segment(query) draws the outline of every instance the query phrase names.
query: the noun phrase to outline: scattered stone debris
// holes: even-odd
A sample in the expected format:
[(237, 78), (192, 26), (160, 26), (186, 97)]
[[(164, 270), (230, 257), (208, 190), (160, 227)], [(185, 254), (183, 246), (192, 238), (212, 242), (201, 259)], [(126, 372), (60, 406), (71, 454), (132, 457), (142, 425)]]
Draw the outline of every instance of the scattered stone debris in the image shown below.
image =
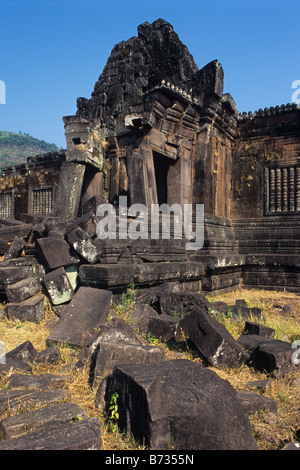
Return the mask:
[[(0, 420), (1, 449), (102, 449), (101, 427), (98, 419), (87, 417), (81, 408), (70, 402), (68, 387), (70, 377), (47, 374), (38, 376), (32, 375), (32, 365), (37, 363), (58, 364), (61, 360), (58, 345), (63, 344), (79, 349), (80, 355), (76, 367), (90, 366), (90, 384), (96, 391), (95, 408), (105, 411), (114, 392), (119, 394), (119, 424), (137, 439), (145, 440), (151, 449), (165, 449), (172, 443), (173, 449), (257, 449), (256, 444), (251, 435), (249, 416), (262, 409), (267, 410), (276, 416), (276, 403), (262, 394), (270, 381), (246, 384), (261, 393), (239, 390), (235, 392), (230, 386), (208, 370), (206, 364), (219, 368), (238, 367), (244, 363), (259, 370), (265, 370), (277, 377), (298, 366), (291, 362), (293, 350), (289, 342), (274, 340), (275, 330), (258, 321), (264, 317), (261, 309), (250, 309), (241, 298), (232, 307), (223, 302), (209, 302), (204, 294), (192, 290), (193, 285), (182, 281), (171, 273), (171, 280), (147, 287), (139, 293), (128, 324), (116, 316), (112, 307), (114, 298), (120, 300), (120, 289), (126, 281), (132, 281), (136, 275), (122, 263), (109, 265), (91, 257), (83, 256), (82, 244), (76, 253), (74, 240), (88, 225), (89, 231), (81, 240), (92, 240), (94, 225), (87, 222), (94, 219), (84, 217), (82, 224), (49, 224), (51, 237), (36, 238), (36, 254), (24, 255), (24, 245), (16, 258), (7, 257), (0, 264), (0, 282), (3, 297), (8, 301), (4, 314), (22, 321), (40, 322), (44, 318), (47, 301), (51, 304), (57, 316), (43, 351), (37, 352), (29, 340), (5, 354), (5, 362), (0, 364), (0, 375), (11, 374), (7, 390), (0, 391), (0, 407), (2, 412), (9, 406), (12, 411), (23, 407), (25, 412)], [(204, 365), (183, 359), (166, 360), (162, 347), (149, 346), (146, 335), (167, 343), (180, 344), (188, 339)], [(236, 341), (220, 321), (222, 317), (244, 323), (244, 334)], [(151, 279), (151, 271), (139, 268), (139, 278)], [(54, 231), (62, 233), (64, 229), (69, 238), (52, 237)], [(162, 282), (164, 271), (157, 263)], [(35, 237), (41, 232), (34, 230)]]

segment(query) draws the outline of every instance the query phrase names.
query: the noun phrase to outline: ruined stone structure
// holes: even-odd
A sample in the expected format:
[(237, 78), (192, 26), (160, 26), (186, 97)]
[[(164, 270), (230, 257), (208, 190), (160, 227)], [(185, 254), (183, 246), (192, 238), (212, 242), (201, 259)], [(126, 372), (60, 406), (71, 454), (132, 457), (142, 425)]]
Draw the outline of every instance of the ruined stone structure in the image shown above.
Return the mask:
[(185, 250), (183, 240), (151, 240), (134, 244), (123, 240), (121, 249), (118, 243), (105, 243), (104, 255), (98, 264), (87, 266), (81, 273), (82, 283), (95, 285), (105, 278), (106, 286), (122, 285), (134, 280), (142, 285), (175, 279), (198, 282), (201, 289), (212, 292), (241, 286), (300, 291), (300, 244), (300, 106), (293, 104), (240, 114), (231, 95), (223, 91), (223, 70), (219, 61), (215, 60), (200, 69), (169, 23), (160, 19), (151, 24), (145, 23), (138, 27), (138, 35), (115, 46), (95, 86), (90, 99), (78, 98), (76, 115), (64, 117), (67, 147), (65, 152), (30, 158), (25, 165), (3, 170), (0, 186), (0, 217), (22, 219), (24, 212), (70, 220), (95, 209), (100, 202), (106, 201), (118, 206), (119, 195), (127, 196), (129, 205), (140, 203), (148, 207), (152, 204), (205, 204), (205, 246), (197, 252)]

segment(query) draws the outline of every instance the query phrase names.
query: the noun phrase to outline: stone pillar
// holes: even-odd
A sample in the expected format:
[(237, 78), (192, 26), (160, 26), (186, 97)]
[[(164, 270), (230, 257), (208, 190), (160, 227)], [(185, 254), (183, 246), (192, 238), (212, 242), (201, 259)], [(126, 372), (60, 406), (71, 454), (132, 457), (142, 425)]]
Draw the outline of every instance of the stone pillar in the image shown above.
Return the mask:
[(129, 187), (130, 205), (137, 203), (143, 204), (147, 206), (147, 197), (148, 183), (146, 167), (143, 152), (139, 149), (135, 149), (130, 157), (127, 162), (127, 167), (129, 182)]
[(191, 203), (191, 161), (183, 158), (179, 158), (174, 164), (169, 166), (168, 181), (168, 204), (171, 205), (176, 203), (181, 205), (183, 208), (183, 205)]
[(94, 196), (103, 197), (103, 172), (99, 171), (93, 167), (87, 165), (85, 172), (83, 185), (81, 199), (82, 205), (83, 205)]
[(55, 215), (69, 220), (73, 220), (77, 218), (85, 170), (85, 165), (83, 164), (71, 162), (64, 162), (61, 167), (55, 204)]

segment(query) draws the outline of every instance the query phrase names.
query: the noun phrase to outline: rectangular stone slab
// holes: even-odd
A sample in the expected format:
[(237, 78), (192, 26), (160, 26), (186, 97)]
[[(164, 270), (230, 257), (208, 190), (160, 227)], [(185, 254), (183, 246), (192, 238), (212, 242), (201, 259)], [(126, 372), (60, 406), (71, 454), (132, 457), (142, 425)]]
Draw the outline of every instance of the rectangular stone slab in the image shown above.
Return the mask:
[(49, 269), (55, 269), (62, 266), (67, 266), (78, 263), (78, 260), (70, 255), (70, 248), (67, 242), (58, 239), (54, 237), (45, 237), (37, 240), (37, 247), (42, 258), (44, 262)]
[(44, 280), (44, 284), (53, 305), (59, 305), (67, 302), (72, 299), (74, 295), (74, 291), (67, 275), (64, 267), (60, 267), (50, 272), (45, 276)]
[(29, 277), (37, 277), (41, 279), (44, 275), (43, 268), (39, 265), (32, 265), (26, 266), (0, 266), (0, 291), (5, 292), (7, 286), (13, 283), (15, 283)]
[(160, 262), (158, 263), (146, 263), (137, 265), (135, 271), (135, 282), (137, 285), (146, 284), (154, 282), (160, 283), (178, 280), (178, 281), (182, 282), (201, 279), (205, 273), (204, 266), (202, 263), (186, 262)]
[(37, 295), (18, 303), (9, 303), (7, 306), (7, 312), (8, 318), (16, 318), (22, 321), (24, 320), (33, 322), (42, 320), (44, 316), (46, 308), (46, 297), (42, 294), (37, 294)]
[(90, 336), (90, 334), (95, 332), (95, 328), (97, 328), (106, 321), (111, 306), (112, 298), (112, 293), (106, 290), (92, 288), (81, 286), (78, 290), (51, 332), (47, 340), (47, 344), (64, 344), (68, 343), (71, 347), (84, 347), (86, 339)]
[(23, 413), (3, 419), (0, 423), (0, 435), (2, 435), (3, 439), (10, 439), (18, 437), (28, 432), (34, 432), (44, 428), (50, 425), (52, 426), (62, 424), (66, 424), (73, 420), (81, 418), (86, 418), (87, 416), (84, 410), (75, 403), (65, 403), (61, 404), (49, 406), (41, 409)]
[(30, 277), (32, 278), (27, 278), (10, 285), (6, 287), (6, 294), (8, 302), (21, 302), (32, 296), (36, 294), (40, 291), (41, 287), (40, 280), (36, 277)]
[(64, 424), (34, 432), (28, 434), (17, 438), (0, 442), (0, 451), (3, 450), (101, 450), (102, 443), (101, 424), (98, 418), (87, 418), (87, 419), (75, 421), (70, 423)]
[(134, 281), (134, 277), (135, 271), (134, 265), (129, 264), (124, 267), (124, 265), (114, 264), (97, 264), (93, 265), (81, 265), (79, 269), (79, 277), (82, 284), (86, 286), (101, 287), (99, 288), (120, 287), (127, 286)]
[(10, 378), (9, 385), (9, 389), (17, 388), (21, 388), (29, 390), (47, 390), (50, 388), (62, 388), (72, 381), (71, 377), (66, 375), (55, 375), (50, 373), (48, 374), (34, 375), (12, 374)]
[(211, 365), (221, 368), (226, 368), (243, 364), (250, 357), (237, 341), (236, 341), (225, 327), (208, 314), (205, 307), (199, 307), (191, 312), (189, 315), (180, 320), (179, 324), (185, 332), (190, 338), (198, 349), (202, 357)]
[(0, 411), (15, 410), (21, 407), (26, 406), (24, 407), (31, 406), (29, 407), (50, 405), (69, 400), (70, 396), (69, 389), (58, 389), (47, 391), (18, 390), (4, 390), (0, 391)]

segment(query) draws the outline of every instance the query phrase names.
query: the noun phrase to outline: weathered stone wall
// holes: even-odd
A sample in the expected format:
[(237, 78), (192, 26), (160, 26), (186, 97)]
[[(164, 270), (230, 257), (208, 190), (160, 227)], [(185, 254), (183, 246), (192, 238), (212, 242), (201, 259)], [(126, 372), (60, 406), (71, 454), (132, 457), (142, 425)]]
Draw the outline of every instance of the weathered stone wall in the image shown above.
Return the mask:
[(29, 158), (26, 164), (22, 164), (15, 167), (2, 168), (2, 176), (0, 180), (0, 193), (7, 192), (12, 193), (13, 212), (13, 218), (19, 219), (22, 213), (33, 213), (34, 201), (33, 191), (39, 190), (43, 188), (47, 188), (51, 190), (52, 196), (52, 204), (54, 204), (56, 190), (58, 183), (61, 165), (65, 158), (65, 153), (53, 153)]
[(298, 105), (289, 105), (281, 107), (271, 108), (267, 110), (258, 112), (253, 115), (247, 114), (240, 117), (238, 124), (237, 137), (234, 142), (232, 154), (232, 207), (229, 216), (234, 219), (263, 217), (269, 212), (268, 203), (268, 191), (274, 191), (274, 213), (287, 212), (289, 216), (294, 212), (288, 203), (289, 193), (293, 193), (294, 209), (298, 196), (300, 211), (300, 185), (299, 189), (299, 196), (295, 194), (297, 182), (294, 175), (292, 188), (288, 172), (283, 172), (279, 179), (274, 180), (274, 188), (268, 188), (268, 183), (266, 179), (266, 168), (286, 168), (299, 165), (300, 145), (299, 127), (300, 121), (300, 110)]

